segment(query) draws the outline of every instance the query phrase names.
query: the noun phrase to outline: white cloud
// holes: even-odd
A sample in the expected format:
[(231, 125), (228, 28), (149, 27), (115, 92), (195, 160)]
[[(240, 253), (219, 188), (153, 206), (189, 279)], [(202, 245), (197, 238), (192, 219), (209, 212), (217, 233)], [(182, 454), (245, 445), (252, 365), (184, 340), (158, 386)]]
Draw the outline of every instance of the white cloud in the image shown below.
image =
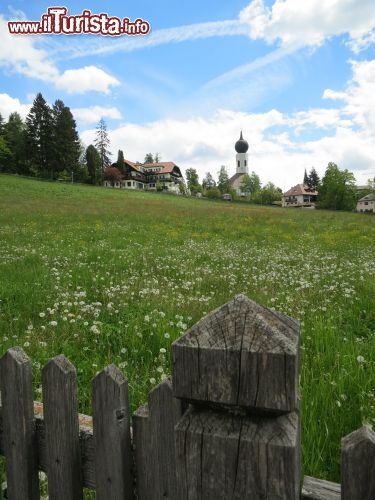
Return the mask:
[(115, 107), (92, 106), (85, 108), (76, 108), (71, 110), (75, 118), (76, 119), (86, 124), (96, 123), (102, 118), (121, 119), (122, 117), (121, 112)]
[(80, 94), (91, 91), (96, 91), (108, 94), (111, 87), (119, 84), (118, 80), (101, 69), (94, 66), (87, 66), (77, 69), (67, 69), (61, 74), (58, 68), (51, 58), (51, 52), (37, 46), (43, 41), (40, 37), (28, 35), (11, 35), (8, 30), (7, 22), (4, 17), (0, 15), (0, 65), (6, 68), (10, 71), (23, 75), (27, 77), (51, 83), (60, 89), (72, 94), (76, 93)]
[(24, 120), (27, 115), (31, 106), (30, 104), (22, 104), (18, 98), (14, 98), (5, 93), (0, 93), (0, 112), (3, 118), (7, 120), (9, 116), (12, 112), (18, 112)]
[(23, 35), (11, 35), (8, 30), (7, 21), (0, 14), (0, 65), (23, 75), (45, 81), (54, 81), (58, 76), (58, 71), (54, 64), (49, 59), (46, 51), (42, 49), (36, 48), (35, 44), (38, 37)]
[(323, 2), (319, 0), (276, 0), (270, 9), (263, 0), (254, 0), (240, 12), (239, 18), (242, 23), (248, 24), (250, 37), (254, 39), (263, 39), (270, 44), (280, 39), (282, 45), (299, 47), (306, 46), (318, 46), (328, 37), (348, 33), (352, 41), (363, 38), (375, 26), (375, 11), (372, 0), (361, 0), (360, 5), (357, 0), (327, 0)]
[(119, 81), (98, 67), (90, 65), (77, 69), (71, 69), (64, 71), (64, 73), (56, 79), (56, 87), (65, 91), (70, 94), (81, 94), (90, 91), (95, 91), (109, 94), (111, 86), (119, 85)]

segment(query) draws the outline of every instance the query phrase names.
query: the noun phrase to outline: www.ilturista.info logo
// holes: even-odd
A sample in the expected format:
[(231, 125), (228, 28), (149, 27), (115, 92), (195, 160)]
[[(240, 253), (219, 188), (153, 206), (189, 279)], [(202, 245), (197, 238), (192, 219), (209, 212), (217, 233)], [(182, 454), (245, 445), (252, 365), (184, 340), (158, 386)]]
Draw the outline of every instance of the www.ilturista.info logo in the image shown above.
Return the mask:
[(122, 19), (115, 17), (109, 17), (106, 13), (96, 14), (92, 14), (90, 10), (83, 10), (81, 15), (71, 16), (66, 15), (68, 11), (66, 7), (49, 7), (46, 14), (41, 15), (41, 21), (8, 21), (8, 29), (11, 34), (35, 35), (46, 34), (95, 34), (107, 36), (134, 35), (147, 35), (150, 31), (150, 24), (146, 21), (139, 18), (132, 22), (126, 17)]

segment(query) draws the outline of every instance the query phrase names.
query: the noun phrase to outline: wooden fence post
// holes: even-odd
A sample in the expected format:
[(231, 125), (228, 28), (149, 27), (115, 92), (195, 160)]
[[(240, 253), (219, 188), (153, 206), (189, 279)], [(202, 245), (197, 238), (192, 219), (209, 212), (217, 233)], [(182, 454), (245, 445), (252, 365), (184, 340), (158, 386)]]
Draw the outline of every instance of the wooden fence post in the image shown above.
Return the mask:
[(1, 391), (3, 414), (3, 429), (4, 453), (6, 460), (7, 482), (7, 492), (10, 499), (26, 498), (30, 500), (39, 499), (38, 459), (36, 451), (36, 441), (32, 384), (32, 373), (31, 362), (22, 349), (17, 347), (8, 350), (6, 354), (1, 358)]
[(132, 466), (132, 458), (130, 434), (130, 425), (128, 395), (128, 384), (122, 374), (114, 365), (110, 365), (97, 375), (93, 381), (93, 423), (95, 455), (96, 500), (129, 500), (133, 499)]
[(133, 435), (135, 450), (137, 500), (158, 500), (163, 499), (178, 500), (175, 467), (175, 450), (174, 427), (181, 417), (182, 411), (181, 402), (174, 398), (170, 380), (166, 379), (153, 389), (149, 395), (147, 403), (136, 411), (133, 416)]
[(342, 439), (341, 484), (341, 496), (342, 500), (375, 500), (375, 477), (374, 473), (375, 457), (375, 434), (369, 427), (363, 426)]
[(42, 382), (46, 448), (46, 464), (48, 481), (49, 500), (82, 500), (81, 462), (80, 457), (79, 428), (76, 380), (76, 372), (74, 367), (62, 354), (53, 358), (42, 370)]
[(300, 450), (298, 376), (299, 326), (297, 322), (283, 315), (260, 306), (240, 294), (232, 301), (205, 317), (173, 343), (173, 388), (175, 396), (192, 404), (175, 427), (178, 500), (297, 500), (300, 495)]

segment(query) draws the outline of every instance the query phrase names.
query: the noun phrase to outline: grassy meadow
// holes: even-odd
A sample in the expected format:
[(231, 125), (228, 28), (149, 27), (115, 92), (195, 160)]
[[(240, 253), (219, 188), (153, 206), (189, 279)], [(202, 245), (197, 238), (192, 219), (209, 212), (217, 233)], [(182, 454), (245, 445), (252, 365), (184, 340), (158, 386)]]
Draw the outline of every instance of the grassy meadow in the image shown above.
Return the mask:
[(143, 403), (149, 390), (170, 372), (170, 343), (205, 314), (243, 292), (252, 299), (301, 321), (301, 370), (303, 466), (304, 474), (339, 481), (340, 438), (365, 423), (375, 424), (375, 217), (358, 214), (286, 209), (200, 200), (150, 193), (140, 193), (85, 186), (42, 182), (1, 175), (0, 183), (0, 356), (11, 346), (20, 345), (32, 359), (34, 367), (35, 399), (41, 399), (40, 368), (53, 356), (63, 353), (76, 365), (79, 384), (80, 412), (90, 413), (90, 379), (109, 363), (115, 363), (128, 377), (132, 409)]

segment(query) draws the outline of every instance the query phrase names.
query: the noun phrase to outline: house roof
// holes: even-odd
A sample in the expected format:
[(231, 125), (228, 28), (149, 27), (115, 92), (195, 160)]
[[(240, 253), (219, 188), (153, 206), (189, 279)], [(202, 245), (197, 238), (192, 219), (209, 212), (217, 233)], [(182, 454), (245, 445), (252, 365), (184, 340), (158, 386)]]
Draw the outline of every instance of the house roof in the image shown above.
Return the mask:
[(156, 162), (152, 163), (146, 163), (142, 165), (145, 169), (152, 168), (161, 167), (161, 170), (158, 172), (162, 174), (166, 173), (170, 173), (175, 169), (177, 168), (179, 172), (179, 167), (173, 162), (162, 162), (154, 163)]
[(314, 190), (314, 191), (311, 190), (306, 186), (302, 184), (299, 184), (291, 188), (286, 192), (282, 195), (285, 197), (288, 196), (307, 195), (316, 195), (319, 193), (318, 192)]
[(375, 200), (375, 193), (370, 193), (358, 200), (359, 202), (364, 201), (371, 201)]

